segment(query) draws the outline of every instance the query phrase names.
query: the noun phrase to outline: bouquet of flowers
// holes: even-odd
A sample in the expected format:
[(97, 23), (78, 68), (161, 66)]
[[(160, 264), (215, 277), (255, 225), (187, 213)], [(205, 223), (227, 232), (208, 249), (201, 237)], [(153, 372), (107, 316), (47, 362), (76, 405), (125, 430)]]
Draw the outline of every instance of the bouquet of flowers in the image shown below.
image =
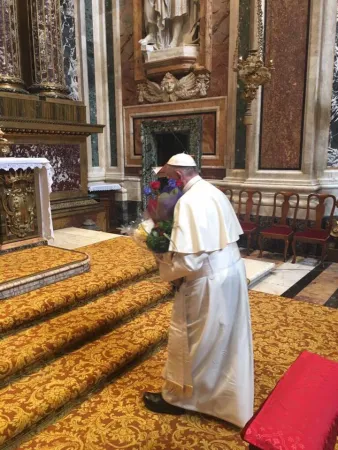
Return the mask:
[(169, 179), (167, 184), (161, 189), (161, 181), (154, 181), (144, 188), (144, 192), (148, 199), (147, 209), (143, 214), (143, 219), (136, 221), (121, 229), (121, 233), (131, 236), (141, 246), (146, 247), (154, 253), (164, 253), (168, 251), (172, 229), (174, 209), (177, 202), (182, 195), (182, 182), (178, 180)]

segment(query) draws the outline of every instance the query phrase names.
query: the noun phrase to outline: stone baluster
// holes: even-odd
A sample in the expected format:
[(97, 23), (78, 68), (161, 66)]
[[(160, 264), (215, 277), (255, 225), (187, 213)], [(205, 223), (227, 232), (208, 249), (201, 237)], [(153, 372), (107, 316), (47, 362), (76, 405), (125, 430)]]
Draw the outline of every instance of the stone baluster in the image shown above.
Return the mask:
[(1, 0), (0, 7), (0, 91), (7, 91), (12, 92), (27, 93), (22, 78), (20, 59), (20, 52), (18, 28), (17, 0)]
[(68, 98), (69, 91), (65, 83), (64, 66), (62, 46), (62, 39), (60, 7), (60, 0), (29, 0), (31, 23), (32, 53), (33, 69), (33, 83), (29, 90), (33, 93), (37, 93), (43, 96), (59, 98)]

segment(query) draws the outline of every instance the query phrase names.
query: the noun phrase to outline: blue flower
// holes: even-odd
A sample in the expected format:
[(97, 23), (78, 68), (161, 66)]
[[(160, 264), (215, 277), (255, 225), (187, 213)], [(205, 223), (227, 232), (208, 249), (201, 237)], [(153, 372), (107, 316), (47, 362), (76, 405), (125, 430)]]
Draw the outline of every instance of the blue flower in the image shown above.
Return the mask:
[(147, 187), (144, 187), (144, 194), (146, 195), (150, 195), (152, 192), (151, 188), (149, 186), (145, 186)]
[(168, 186), (173, 189), (176, 187), (176, 180), (174, 179), (169, 179), (168, 182)]

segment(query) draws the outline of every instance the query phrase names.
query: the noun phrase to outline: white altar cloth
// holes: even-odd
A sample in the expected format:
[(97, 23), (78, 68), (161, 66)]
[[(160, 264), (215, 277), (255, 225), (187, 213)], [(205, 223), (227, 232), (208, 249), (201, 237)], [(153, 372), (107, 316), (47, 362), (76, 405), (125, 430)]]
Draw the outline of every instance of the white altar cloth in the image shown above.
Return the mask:
[(90, 192), (109, 191), (117, 191), (121, 190), (121, 185), (116, 183), (106, 183), (102, 182), (100, 183), (90, 183), (88, 186), (89, 193)]
[(27, 158), (3, 157), (0, 160), (0, 168), (7, 171), (11, 169), (15, 170), (15, 171), (20, 169), (25, 170), (29, 168), (35, 171), (35, 183), (36, 191), (40, 194), (37, 198), (37, 213), (40, 236), (48, 240), (54, 239), (54, 235), (51, 212), (50, 201), (50, 196), (53, 180), (53, 170), (49, 161), (45, 158)]

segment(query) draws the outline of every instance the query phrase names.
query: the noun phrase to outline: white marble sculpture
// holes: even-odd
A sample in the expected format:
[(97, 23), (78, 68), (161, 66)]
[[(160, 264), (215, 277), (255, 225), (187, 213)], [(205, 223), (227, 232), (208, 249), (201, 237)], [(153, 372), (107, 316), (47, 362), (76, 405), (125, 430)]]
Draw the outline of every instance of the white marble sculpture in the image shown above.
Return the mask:
[[(178, 47), (182, 42), (188, 43), (192, 43), (192, 35), (190, 39), (186, 36), (195, 32), (199, 17), (199, 0), (144, 0), (144, 9), (145, 27), (147, 34), (144, 38), (140, 40), (140, 44), (144, 48), (150, 45), (156, 50)], [(188, 26), (188, 33), (184, 30)]]

